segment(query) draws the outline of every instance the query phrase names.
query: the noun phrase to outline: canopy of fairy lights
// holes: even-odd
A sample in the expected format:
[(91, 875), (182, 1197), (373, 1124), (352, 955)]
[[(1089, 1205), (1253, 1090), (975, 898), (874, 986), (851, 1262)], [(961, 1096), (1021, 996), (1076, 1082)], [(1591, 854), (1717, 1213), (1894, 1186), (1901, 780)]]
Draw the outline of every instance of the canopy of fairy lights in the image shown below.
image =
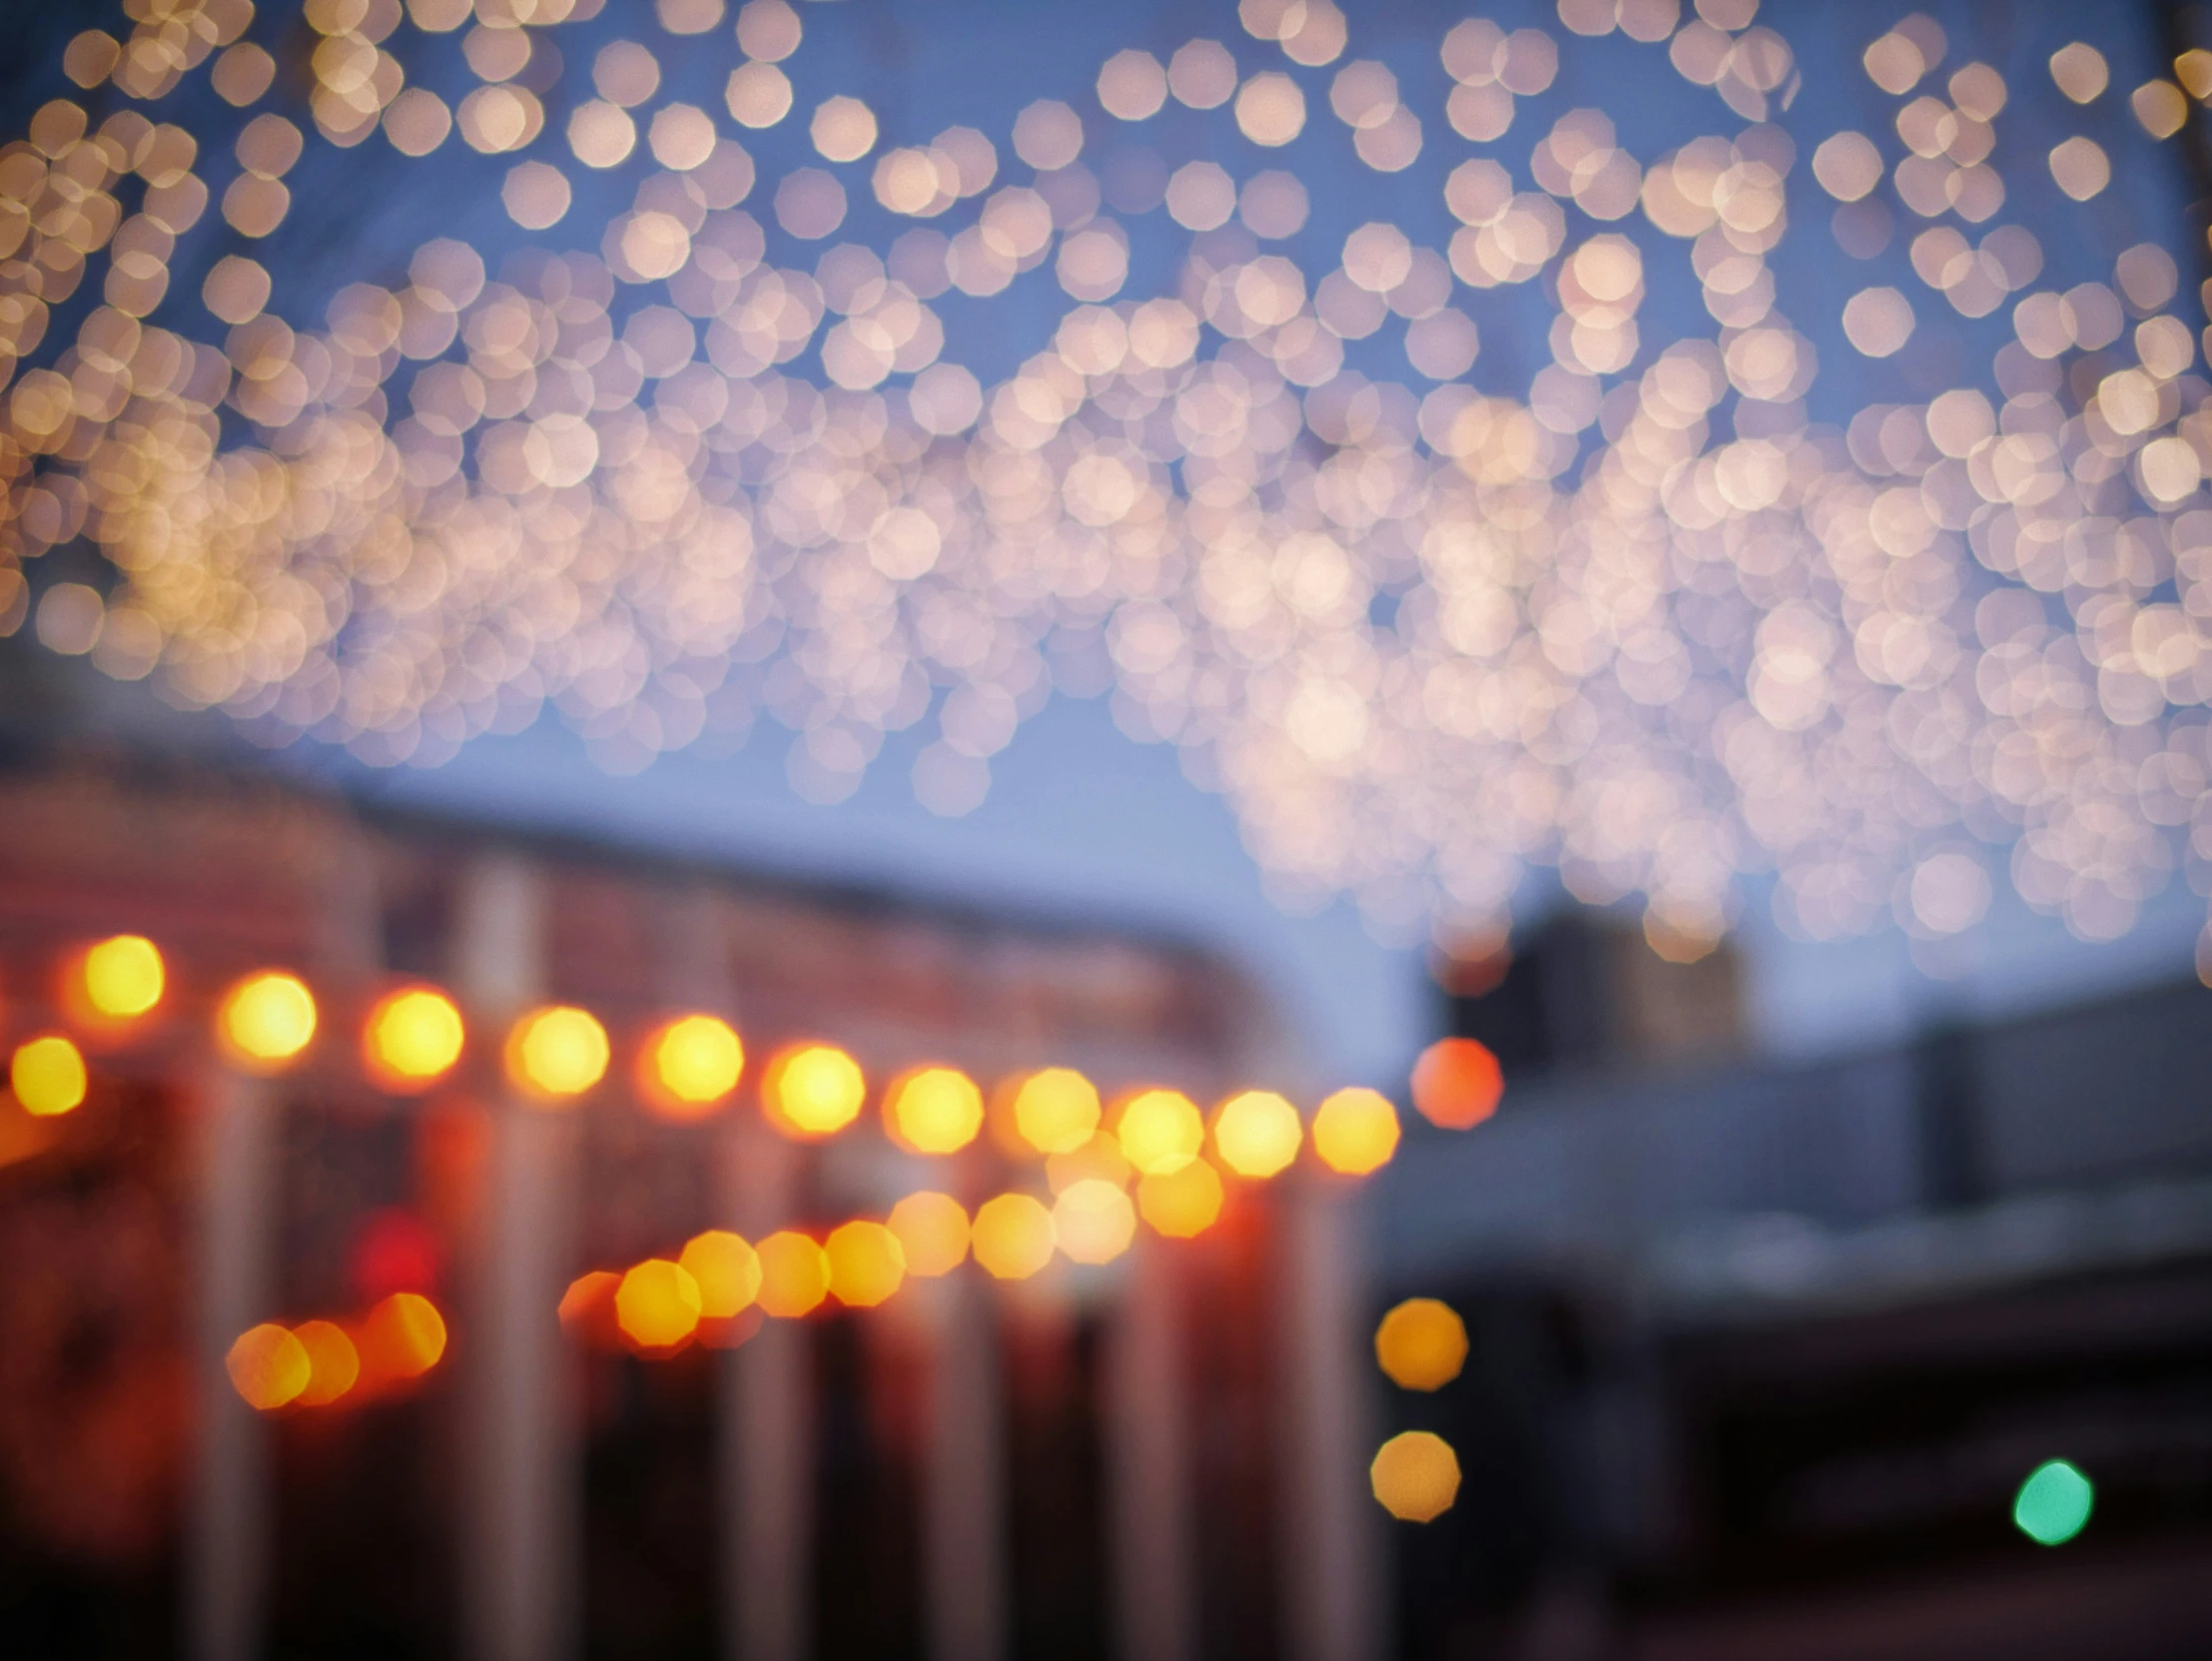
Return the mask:
[(1999, 875), (2084, 937), (2113, 937), (2191, 859), (2207, 794), (2212, 432), (2185, 199), (2212, 55), (2038, 36), (2036, 13), (1952, 22), (1731, 0), (1575, 0), (1432, 23), (1265, 0), (1014, 79), (971, 76), (966, 120), (926, 121), (945, 59), (854, 46), (873, 7), (706, 0), (308, 0), (303, 16), (238, 0), (127, 0), (122, 18), (69, 40), (24, 137), (0, 150), (0, 624), (273, 734), (315, 734), (377, 761), (432, 761), (555, 706), (616, 771), (769, 716), (790, 730), (793, 785), (820, 801), (848, 793), (894, 731), (934, 723), (912, 766), (917, 796), (948, 815), (982, 800), (992, 758), (1055, 690), (1111, 691), (1117, 719), (1231, 800), (1251, 851), (1286, 897), (1351, 892), (1379, 921), (1482, 928), (1540, 863), (1593, 902), (1644, 896), (1654, 945), (1691, 955), (1718, 936), (1767, 872), (1782, 926), (1821, 939), (1896, 921), (1930, 938), (1973, 928)]

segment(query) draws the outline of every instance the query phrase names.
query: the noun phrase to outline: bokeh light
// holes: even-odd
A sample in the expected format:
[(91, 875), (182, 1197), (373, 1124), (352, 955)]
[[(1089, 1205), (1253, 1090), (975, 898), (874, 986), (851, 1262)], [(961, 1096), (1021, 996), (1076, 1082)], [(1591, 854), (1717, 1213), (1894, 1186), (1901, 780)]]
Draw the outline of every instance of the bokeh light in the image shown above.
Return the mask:
[(447, 1326), (441, 1313), (430, 1299), (418, 1293), (401, 1291), (390, 1294), (373, 1305), (355, 1336), (365, 1375), (376, 1379), (406, 1380), (431, 1370), (443, 1355), (447, 1341)]
[(1195, 1238), (1217, 1222), (1226, 1196), (1219, 1175), (1209, 1163), (1199, 1159), (1168, 1173), (1144, 1175), (1137, 1187), (1137, 1208), (1146, 1223), (1162, 1236), (1180, 1239)]
[(785, 1049), (772, 1060), (763, 1083), (762, 1100), (770, 1121), (788, 1134), (806, 1139), (826, 1137), (843, 1130), (857, 1117), (866, 1098), (866, 1080), (857, 1062), (844, 1051), (829, 1045), (803, 1044)]
[(1315, 1154), (1330, 1169), (1347, 1176), (1366, 1176), (1388, 1163), (1395, 1153), (1401, 1134), (1396, 1107), (1378, 1092), (1362, 1087), (1352, 1087), (1337, 1091), (1324, 1100), (1316, 1112), (1312, 1129)]
[(1024, 1078), (1014, 1096), (1014, 1118), (1020, 1136), (1030, 1148), (1047, 1155), (1070, 1152), (1085, 1145), (1098, 1130), (1102, 1112), (1098, 1090), (1087, 1077), (1071, 1068), (1047, 1068)]
[(606, 1031), (590, 1013), (570, 1006), (550, 1006), (526, 1014), (512, 1027), (505, 1050), (508, 1078), (531, 1099), (548, 1104), (565, 1104), (593, 1089), (604, 1076), (611, 1056)]
[(682, 1344), (692, 1336), (700, 1322), (703, 1302), (700, 1287), (690, 1272), (679, 1263), (660, 1258), (649, 1258), (624, 1272), (614, 1297), (617, 1324), (626, 1339), (641, 1350), (663, 1350)]
[(308, 1048), (317, 1031), (318, 1015), (315, 998), (299, 977), (279, 971), (265, 971), (243, 978), (228, 991), (218, 1008), (217, 1025), (223, 1048), (233, 1063), (251, 1072), (279, 1071)]
[(900, 1241), (909, 1273), (925, 1277), (940, 1276), (959, 1266), (969, 1256), (970, 1223), (966, 1210), (951, 1196), (931, 1191), (921, 1191), (904, 1197), (892, 1208), (887, 1224)]
[(1025, 1279), (1046, 1267), (1056, 1246), (1053, 1215), (1037, 1198), (1021, 1193), (1006, 1193), (985, 1202), (975, 1214), (971, 1230), (971, 1248), (978, 1264), (1000, 1279)]
[(364, 1057), (369, 1073), (384, 1089), (403, 1093), (424, 1090), (446, 1075), (459, 1061), (465, 1037), (461, 1014), (449, 998), (432, 988), (413, 985), (387, 993), (371, 1007), (364, 1028)]
[(74, 1042), (60, 1035), (47, 1035), (24, 1042), (13, 1051), (10, 1067), (10, 1085), (16, 1100), (26, 1113), (39, 1117), (53, 1117), (72, 1112), (86, 1100), (89, 1077), (84, 1059)]
[(327, 1319), (311, 1319), (293, 1330), (310, 1363), (309, 1381), (296, 1393), (295, 1400), (306, 1406), (326, 1405), (339, 1399), (353, 1389), (361, 1373), (361, 1358), (353, 1339), (343, 1327)]
[(2087, 1524), (2094, 1505), (2094, 1486), (2080, 1469), (2064, 1459), (2052, 1459), (2038, 1466), (2022, 1483), (2016, 1494), (2012, 1514), (2015, 1525), (2035, 1542), (2049, 1547), (2062, 1544), (2078, 1535)]
[(894, 1083), (885, 1106), (885, 1123), (897, 1143), (925, 1156), (951, 1154), (975, 1140), (984, 1123), (985, 1107), (981, 1090), (968, 1076), (950, 1067), (917, 1068)]
[(129, 1021), (148, 1014), (160, 1004), (166, 989), (165, 965), (157, 946), (141, 935), (122, 935), (103, 940), (88, 948), (81, 961), (79, 984), (84, 1003), (95, 1016), (110, 1021)]
[(778, 1231), (759, 1243), (756, 1248), (761, 1277), (755, 1300), (765, 1314), (780, 1318), (797, 1318), (810, 1312), (822, 1303), (830, 1288), (830, 1264), (822, 1246), (809, 1236), (795, 1231)]
[(829, 1292), (850, 1306), (870, 1307), (882, 1303), (897, 1292), (909, 1269), (900, 1236), (885, 1225), (870, 1221), (853, 1221), (833, 1230), (822, 1246), (829, 1265)]
[(1370, 1465), (1370, 1484), (1376, 1500), (1397, 1519), (1425, 1523), (1453, 1507), (1462, 1477), (1457, 1457), (1449, 1443), (1429, 1431), (1414, 1430), (1395, 1435), (1383, 1444)]
[(1462, 1318), (1445, 1303), (1433, 1298), (1417, 1297), (1402, 1301), (1389, 1310), (1378, 1325), (1374, 1338), (1375, 1355), (1384, 1373), (1402, 1388), (1432, 1392), (1459, 1376), (1468, 1352), (1468, 1338)]
[(745, 1239), (728, 1231), (710, 1230), (693, 1237), (683, 1247), (678, 1260), (698, 1288), (702, 1318), (728, 1320), (755, 1302), (763, 1279), (759, 1254)]
[(1093, 1264), (1107, 1262), (1126, 1251), (1134, 1236), (1136, 1213), (1125, 1191), (1118, 1185), (1097, 1178), (1087, 1178), (1068, 1187), (1059, 1194), (1052, 1210), (1054, 1233), (1060, 1249), (1074, 1261)]
[(1152, 1088), (1132, 1095), (1119, 1110), (1114, 1135), (1131, 1166), (1144, 1175), (1168, 1175), (1196, 1161), (1204, 1141), (1204, 1123), (1194, 1104), (1180, 1092)]
[(1251, 1179), (1270, 1179), (1293, 1163), (1304, 1138), (1298, 1111), (1279, 1094), (1252, 1090), (1232, 1097), (1217, 1109), (1212, 1129), (1214, 1147), (1222, 1163), (1234, 1174)]
[(643, 1098), (661, 1118), (687, 1123), (710, 1116), (735, 1090), (743, 1073), (744, 1051), (738, 1035), (729, 1024), (711, 1015), (695, 1014), (669, 1021), (648, 1038), (641, 1055), (640, 1081)]
[(270, 1322), (257, 1325), (238, 1336), (226, 1355), (226, 1367), (236, 1391), (251, 1406), (260, 1411), (273, 1411), (294, 1402), (310, 1384), (313, 1369), (309, 1352), (295, 1333), (281, 1324)]
[(615, 1298), (623, 1277), (618, 1271), (601, 1269), (584, 1272), (567, 1285), (557, 1307), (557, 1316), (564, 1331), (578, 1341), (600, 1349), (620, 1348), (624, 1340), (617, 1320)]
[(1478, 1041), (1466, 1038), (1447, 1038), (1429, 1046), (1419, 1057), (1412, 1072), (1411, 1091), (1415, 1107), (1430, 1122), (1444, 1129), (1467, 1130), (1481, 1123), (1494, 1113), (1504, 1090), (1502, 1072), (1493, 1053)]

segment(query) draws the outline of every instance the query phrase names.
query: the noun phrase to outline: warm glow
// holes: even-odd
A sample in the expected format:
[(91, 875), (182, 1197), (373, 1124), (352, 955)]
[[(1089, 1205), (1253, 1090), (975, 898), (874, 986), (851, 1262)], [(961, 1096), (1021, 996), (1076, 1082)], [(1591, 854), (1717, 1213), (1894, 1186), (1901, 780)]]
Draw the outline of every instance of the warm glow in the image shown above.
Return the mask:
[(623, 1276), (611, 1270), (591, 1270), (575, 1278), (564, 1291), (557, 1308), (558, 1318), (563, 1329), (580, 1340), (598, 1347), (611, 1348), (619, 1344), (621, 1336), (615, 1317), (615, 1296)]
[(1427, 1119), (1444, 1129), (1467, 1130), (1489, 1118), (1496, 1110), (1504, 1088), (1501, 1068), (1491, 1051), (1476, 1040), (1449, 1037), (1425, 1049), (1413, 1069), (1411, 1087), (1415, 1108)]
[(757, 1246), (761, 1278), (756, 1301), (766, 1315), (793, 1319), (811, 1311), (822, 1302), (830, 1286), (830, 1265), (825, 1251), (815, 1241), (800, 1233), (787, 1231), (772, 1234)]
[(240, 1396), (257, 1410), (272, 1411), (293, 1402), (309, 1386), (312, 1375), (311, 1355), (298, 1336), (282, 1325), (270, 1321), (249, 1329), (234, 1342), (226, 1357), (227, 1370)]
[(1138, 1185), (1137, 1207), (1145, 1222), (1163, 1236), (1185, 1239), (1200, 1235), (1218, 1219), (1225, 1198), (1219, 1175), (1210, 1164), (1199, 1159), (1170, 1174), (1145, 1176)]
[(1366, 1176), (1390, 1161), (1399, 1142), (1400, 1131), (1396, 1109), (1385, 1097), (1370, 1089), (1353, 1086), (1330, 1095), (1317, 1110), (1312, 1128), (1315, 1153), (1328, 1168), (1348, 1176)]
[(358, 1342), (365, 1370), (377, 1377), (410, 1378), (428, 1371), (442, 1356), (448, 1337), (443, 1316), (427, 1297), (411, 1292), (396, 1292), (373, 1305), (360, 1331)]
[(886, 1126), (896, 1141), (920, 1154), (947, 1155), (967, 1146), (978, 1135), (984, 1120), (984, 1100), (978, 1087), (967, 1075), (947, 1067), (928, 1067), (913, 1072), (894, 1085), (885, 1109)]
[(616, 1321), (623, 1335), (639, 1349), (665, 1349), (686, 1342), (696, 1329), (702, 1314), (701, 1289), (691, 1273), (678, 1263), (652, 1257), (625, 1272), (615, 1293)]
[(1030, 1195), (1012, 1193), (999, 1195), (979, 1208), (973, 1221), (971, 1244), (977, 1262), (998, 1279), (1020, 1279), (1035, 1274), (1049, 1263), (1056, 1242), (1052, 1212)]
[(370, 1009), (365, 1028), (365, 1058), (370, 1074), (387, 1090), (406, 1092), (422, 1090), (449, 1072), (459, 1059), (464, 1041), (463, 1021), (451, 999), (428, 987), (406, 987), (387, 994)]
[(235, 1063), (252, 1071), (271, 1073), (303, 1053), (314, 1037), (318, 1019), (316, 1003), (306, 984), (291, 974), (271, 971), (252, 975), (234, 985), (223, 1000), (218, 1013), (219, 1032), (226, 1051)]
[(692, 1015), (673, 1020), (658, 1030), (645, 1046), (642, 1079), (644, 1099), (666, 1120), (689, 1121), (707, 1117), (735, 1090), (743, 1071), (744, 1053), (738, 1035), (726, 1022), (708, 1015)]
[(842, 1050), (826, 1045), (800, 1045), (784, 1051), (771, 1062), (763, 1088), (764, 1105), (772, 1122), (789, 1134), (808, 1138), (829, 1136), (844, 1129), (858, 1114), (866, 1097), (866, 1080), (856, 1061)]
[(293, 1334), (304, 1349), (311, 1367), (307, 1384), (297, 1393), (296, 1400), (303, 1405), (325, 1405), (340, 1398), (353, 1388), (362, 1371), (358, 1348), (344, 1328), (329, 1320), (313, 1319), (296, 1328)]
[(1015, 1121), (1022, 1138), (1039, 1152), (1047, 1155), (1071, 1152), (1087, 1143), (1096, 1132), (1101, 1118), (1101, 1104), (1097, 1089), (1083, 1074), (1066, 1068), (1050, 1068), (1032, 1075), (1022, 1084), (1015, 1098)]
[(1216, 1151), (1230, 1171), (1247, 1178), (1267, 1179), (1291, 1165), (1303, 1140), (1303, 1131), (1296, 1109), (1282, 1097), (1271, 1092), (1255, 1091), (1235, 1095), (1217, 1111), (1212, 1132)]
[(131, 1020), (152, 1011), (160, 1002), (165, 992), (165, 967), (159, 950), (143, 936), (125, 935), (98, 942), (84, 953), (81, 970), (81, 988), (85, 1002), (97, 1016), (114, 1021)]
[(1374, 1343), (1377, 1359), (1384, 1373), (1403, 1388), (1433, 1392), (1459, 1375), (1468, 1352), (1468, 1340), (1463, 1320), (1447, 1305), (1433, 1298), (1417, 1297), (1400, 1302), (1387, 1313), (1376, 1329)]
[(1132, 1097), (1122, 1109), (1115, 1131), (1123, 1153), (1137, 1171), (1149, 1175), (1166, 1175), (1182, 1169), (1197, 1158), (1204, 1140), (1203, 1122), (1194, 1104), (1185, 1096), (1170, 1090), (1147, 1090)]
[(20, 1106), (32, 1116), (49, 1117), (69, 1113), (84, 1103), (89, 1085), (85, 1061), (74, 1043), (65, 1037), (51, 1035), (29, 1040), (14, 1051), (10, 1071), (11, 1088)]
[(606, 1031), (593, 1016), (577, 1008), (558, 1006), (534, 1011), (518, 1021), (509, 1036), (506, 1061), (510, 1079), (529, 1094), (545, 1101), (563, 1101), (577, 1097), (597, 1085), (606, 1071), (610, 1053)]
[(887, 1224), (901, 1243), (909, 1274), (926, 1277), (942, 1276), (963, 1262), (969, 1253), (970, 1224), (966, 1211), (955, 1199), (940, 1193), (925, 1191), (906, 1196), (892, 1210)]
[(823, 1247), (829, 1266), (829, 1289), (840, 1301), (853, 1306), (870, 1307), (881, 1303), (897, 1292), (908, 1271), (903, 1245), (894, 1230), (875, 1222), (859, 1221), (844, 1224), (830, 1234)]
[(761, 1289), (762, 1271), (759, 1255), (745, 1239), (731, 1232), (715, 1230), (700, 1234), (686, 1244), (677, 1261), (694, 1279), (700, 1295), (702, 1317), (712, 1319), (730, 1319), (752, 1304)]
[(1129, 1247), (1135, 1230), (1135, 1212), (1125, 1192), (1119, 1186), (1095, 1177), (1075, 1183), (1060, 1194), (1052, 1211), (1053, 1226), (1060, 1249), (1075, 1262), (1103, 1263), (1117, 1257)]
[(1430, 1431), (1406, 1431), (1385, 1442), (1370, 1466), (1371, 1488), (1377, 1500), (1397, 1519), (1426, 1523), (1452, 1507), (1460, 1484), (1460, 1467), (1451, 1445)]

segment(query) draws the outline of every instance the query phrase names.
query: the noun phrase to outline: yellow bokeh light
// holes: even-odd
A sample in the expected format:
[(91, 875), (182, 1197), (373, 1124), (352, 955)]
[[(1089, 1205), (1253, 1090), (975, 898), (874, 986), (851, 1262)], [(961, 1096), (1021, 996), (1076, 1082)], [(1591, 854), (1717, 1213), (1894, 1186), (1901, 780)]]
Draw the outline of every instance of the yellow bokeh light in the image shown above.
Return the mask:
[(1048, 1155), (1072, 1152), (1087, 1143), (1096, 1132), (1102, 1115), (1098, 1090), (1087, 1077), (1071, 1069), (1050, 1068), (1033, 1074), (1022, 1083), (1015, 1097), (1014, 1111), (1017, 1128), (1023, 1140), (1039, 1152)]
[(754, 1302), (763, 1280), (759, 1254), (742, 1237), (727, 1231), (706, 1231), (687, 1242), (677, 1261), (692, 1277), (700, 1293), (702, 1317), (712, 1319), (730, 1319)]
[(1395, 1517), (1403, 1520), (1426, 1523), (1451, 1508), (1456, 1499), (1462, 1473), (1451, 1445), (1429, 1431), (1404, 1431), (1385, 1442), (1370, 1466), (1370, 1485), (1377, 1500)]
[(459, 1059), (464, 1043), (464, 1026), (458, 1010), (450, 999), (434, 989), (416, 986), (399, 989), (385, 995), (370, 1010), (364, 1029), (364, 1054), (369, 1071), (385, 1089), (403, 1092), (422, 1090), (449, 1072)]
[(153, 1010), (160, 1003), (166, 988), (165, 966), (158, 948), (144, 936), (126, 935), (103, 940), (85, 951), (81, 968), (81, 989), (85, 1002), (97, 1017), (118, 1021), (134, 1019)]
[(970, 1223), (965, 1209), (952, 1197), (927, 1190), (906, 1196), (892, 1210), (887, 1225), (900, 1240), (909, 1273), (930, 1278), (946, 1274), (965, 1260), (969, 1252)]
[(744, 1051), (737, 1033), (723, 1020), (704, 1014), (681, 1017), (662, 1026), (645, 1045), (641, 1083), (645, 1100), (664, 1119), (686, 1122), (710, 1116), (736, 1088), (743, 1071)]
[(238, 1393), (250, 1406), (262, 1411), (273, 1411), (295, 1401), (309, 1385), (312, 1377), (311, 1355), (298, 1336), (281, 1324), (271, 1322), (258, 1325), (238, 1336), (226, 1355), (226, 1368)]
[(860, 1067), (851, 1056), (833, 1046), (810, 1044), (790, 1047), (772, 1060), (763, 1087), (763, 1101), (770, 1120), (786, 1133), (804, 1138), (825, 1137), (841, 1131), (856, 1118), (866, 1098), (866, 1081)]
[(967, 1075), (947, 1067), (927, 1067), (907, 1075), (893, 1086), (885, 1108), (886, 1125), (896, 1141), (916, 1152), (929, 1155), (951, 1154), (973, 1142), (984, 1121), (984, 1099), (978, 1087)]
[(1402, 1388), (1433, 1392), (1459, 1375), (1468, 1352), (1468, 1338), (1462, 1318), (1446, 1304), (1433, 1298), (1417, 1297), (1401, 1301), (1386, 1314), (1375, 1332), (1374, 1347), (1380, 1368)]
[(1137, 1093), (1122, 1108), (1115, 1131), (1123, 1154), (1136, 1170), (1146, 1175), (1167, 1175), (1186, 1167), (1197, 1158), (1204, 1140), (1203, 1121), (1193, 1102), (1178, 1092), (1154, 1089)]
[(285, 972), (267, 971), (249, 976), (231, 987), (218, 1009), (218, 1028), (225, 1049), (233, 1062), (254, 1072), (274, 1072), (300, 1055), (314, 1039), (319, 1016), (313, 995), (299, 978)]
[(908, 1271), (903, 1245), (897, 1234), (885, 1225), (867, 1221), (854, 1221), (841, 1226), (830, 1234), (822, 1248), (829, 1264), (829, 1291), (850, 1306), (870, 1307), (881, 1303), (897, 1292)]
[(1214, 1146), (1223, 1163), (1239, 1177), (1269, 1179), (1291, 1165), (1303, 1141), (1303, 1131), (1297, 1111), (1286, 1099), (1272, 1092), (1252, 1091), (1234, 1096), (1217, 1111), (1212, 1130)]
[(510, 1034), (506, 1054), (507, 1071), (512, 1082), (537, 1099), (552, 1102), (566, 1102), (594, 1088), (604, 1076), (610, 1057), (608, 1038), (602, 1025), (586, 1011), (566, 1006), (554, 1006), (531, 1012), (516, 1023)]
[(830, 1263), (821, 1246), (805, 1234), (783, 1230), (760, 1242), (757, 1248), (761, 1277), (756, 1300), (764, 1313), (781, 1318), (797, 1318), (816, 1308), (828, 1293), (830, 1282)]
[(614, 1295), (617, 1323), (624, 1336), (639, 1349), (665, 1349), (685, 1342), (695, 1332), (704, 1308), (700, 1287), (690, 1272), (677, 1262), (652, 1257), (626, 1270)]
[(1073, 1260), (1086, 1263), (1105, 1263), (1125, 1252), (1133, 1239), (1136, 1217), (1127, 1195), (1119, 1186), (1099, 1178), (1090, 1178), (1073, 1184), (1059, 1195), (1051, 1214), (1059, 1248)]
[(73, 1111), (85, 1101), (89, 1084), (86, 1064), (77, 1046), (65, 1037), (49, 1035), (29, 1040), (14, 1051), (10, 1069), (10, 1086), (21, 1108), (35, 1117), (53, 1117)]
[(1208, 1162), (1198, 1160), (1167, 1174), (1147, 1175), (1138, 1184), (1137, 1207), (1145, 1222), (1161, 1235), (1181, 1239), (1193, 1238), (1212, 1226), (1221, 1213), (1225, 1193), (1218, 1174)]
[(1396, 1107), (1379, 1093), (1359, 1086), (1338, 1091), (1323, 1101), (1316, 1113), (1312, 1129), (1315, 1153), (1329, 1169), (1348, 1176), (1366, 1176), (1390, 1161), (1401, 1137)]
[(1052, 1213), (1035, 1197), (1011, 1192), (993, 1198), (977, 1210), (972, 1227), (971, 1244), (977, 1262), (997, 1278), (1022, 1279), (1035, 1274), (1049, 1263), (1057, 1242)]
[(295, 1398), (301, 1405), (324, 1405), (343, 1397), (353, 1388), (361, 1373), (361, 1359), (354, 1341), (342, 1326), (325, 1319), (311, 1319), (293, 1330), (309, 1359), (311, 1377)]

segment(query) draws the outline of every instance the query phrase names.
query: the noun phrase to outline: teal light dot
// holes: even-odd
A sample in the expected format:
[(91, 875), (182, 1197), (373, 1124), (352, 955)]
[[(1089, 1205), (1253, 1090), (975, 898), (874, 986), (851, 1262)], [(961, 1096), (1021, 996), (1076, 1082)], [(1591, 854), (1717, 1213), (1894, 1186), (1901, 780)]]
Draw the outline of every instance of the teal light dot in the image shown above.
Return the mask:
[(2013, 1520), (2024, 1533), (2044, 1546), (2057, 1546), (2075, 1537), (2087, 1523), (2094, 1503), (2094, 1489), (2088, 1478), (2073, 1464), (2056, 1458), (2037, 1467), (2020, 1486), (2013, 1507)]

